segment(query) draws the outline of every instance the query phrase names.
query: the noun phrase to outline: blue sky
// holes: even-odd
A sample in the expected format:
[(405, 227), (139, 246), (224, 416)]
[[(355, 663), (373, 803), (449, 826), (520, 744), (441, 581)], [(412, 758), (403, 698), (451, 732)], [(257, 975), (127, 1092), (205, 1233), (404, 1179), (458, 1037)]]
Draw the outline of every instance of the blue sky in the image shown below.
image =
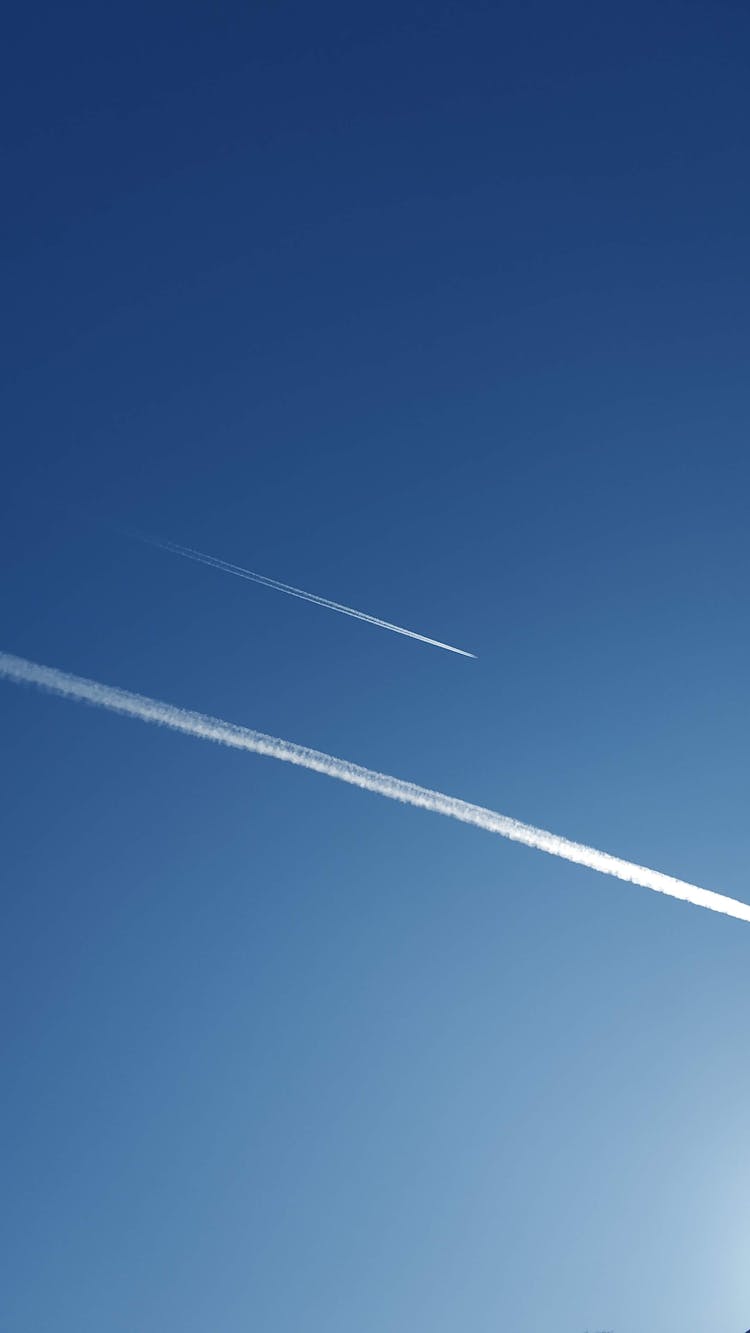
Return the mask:
[[(8, 19), (4, 42), (3, 447), (0, 526), (4, 650), (278, 734), (497, 809), (748, 901), (746, 794), (748, 633), (748, 13), (737, 3), (532, 4), (33, 7)], [(750, 1321), (749, 936), (744, 926), (285, 767), (5, 686), (0, 690), (3, 917), (0, 958), (6, 1160), (0, 1324), (19, 1333), (178, 1333), (449, 1331), (741, 1332)], [(466, 661), (127, 540), (123, 525), (185, 544), (478, 653)]]

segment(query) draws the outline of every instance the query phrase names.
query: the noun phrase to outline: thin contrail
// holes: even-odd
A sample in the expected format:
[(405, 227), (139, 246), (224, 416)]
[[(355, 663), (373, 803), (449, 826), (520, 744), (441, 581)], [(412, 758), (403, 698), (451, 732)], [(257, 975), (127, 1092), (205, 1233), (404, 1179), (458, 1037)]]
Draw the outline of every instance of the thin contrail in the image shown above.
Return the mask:
[(238, 749), (276, 758), (401, 802), (460, 820), (583, 866), (750, 923), (750, 905), (540, 829), (491, 810), (343, 760), (321, 752), (197, 712), (185, 710), (169, 704), (0, 652), (0, 678), (33, 685), (59, 695)]
[(141, 533), (133, 533), (138, 539), (156, 547), (273, 589), (289, 595), (344, 614), (377, 627), (382, 628), (432, 646), (469, 658), (476, 659), (475, 654), (386, 621), (345, 605), (238, 566), (219, 558), (176, 543), (151, 537)]

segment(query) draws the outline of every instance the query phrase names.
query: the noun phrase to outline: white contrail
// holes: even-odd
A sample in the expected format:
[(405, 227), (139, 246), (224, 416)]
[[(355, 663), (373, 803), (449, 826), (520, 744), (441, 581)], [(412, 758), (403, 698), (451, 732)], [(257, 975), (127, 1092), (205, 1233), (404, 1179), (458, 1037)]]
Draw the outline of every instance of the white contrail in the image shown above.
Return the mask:
[(221, 559), (167, 540), (156, 539), (141, 533), (133, 533), (138, 539), (156, 547), (287, 594), (357, 619), (367, 623), (468, 658), (477, 659), (475, 654), (386, 621), (363, 612), (274, 579), (235, 565)]
[(343, 760), (321, 752), (197, 712), (187, 710), (115, 687), (109, 686), (0, 652), (0, 678), (33, 685), (59, 695), (225, 745), (288, 762), (404, 803), (445, 815), (589, 868), (750, 923), (750, 905), (713, 892), (524, 823), (491, 810)]

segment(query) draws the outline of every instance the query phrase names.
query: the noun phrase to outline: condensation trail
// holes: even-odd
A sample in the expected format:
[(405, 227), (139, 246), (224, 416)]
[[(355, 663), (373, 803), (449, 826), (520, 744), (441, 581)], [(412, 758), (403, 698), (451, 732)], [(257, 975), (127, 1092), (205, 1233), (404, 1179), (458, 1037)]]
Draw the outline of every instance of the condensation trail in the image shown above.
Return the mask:
[(133, 532), (133, 536), (146, 543), (216, 569), (351, 617), (372, 625), (467, 658), (477, 659), (475, 654), (386, 621), (363, 612), (266, 576), (257, 573), (218, 558), (179, 544)]
[(86, 679), (0, 652), (0, 678), (33, 685), (55, 694), (241, 750), (264, 755), (308, 769), (398, 801), (465, 822), (583, 866), (749, 923), (750, 905), (524, 823), (494, 811), (343, 760), (339, 758), (197, 712), (185, 710), (160, 701)]

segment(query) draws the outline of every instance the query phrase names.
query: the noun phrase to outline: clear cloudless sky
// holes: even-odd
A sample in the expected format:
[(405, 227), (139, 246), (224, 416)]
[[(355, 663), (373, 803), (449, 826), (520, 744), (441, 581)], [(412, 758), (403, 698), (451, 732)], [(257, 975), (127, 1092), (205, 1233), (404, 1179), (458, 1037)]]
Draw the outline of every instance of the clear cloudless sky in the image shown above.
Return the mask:
[[(739, 0), (308, 3), (32, 4), (7, 11), (2, 32), (1, 649), (265, 730), (474, 801), (749, 901), (748, 780), (750, 14)], [(750, 1321), (750, 931), (747, 927), (310, 774), (0, 684), (0, 1022), (3, 1054), (0, 1327), (10, 1333), (532, 1333), (552, 1327), (563, 1333), (742, 1333)], [(130, 541), (127, 526), (219, 556), (479, 654), (474, 663)]]

